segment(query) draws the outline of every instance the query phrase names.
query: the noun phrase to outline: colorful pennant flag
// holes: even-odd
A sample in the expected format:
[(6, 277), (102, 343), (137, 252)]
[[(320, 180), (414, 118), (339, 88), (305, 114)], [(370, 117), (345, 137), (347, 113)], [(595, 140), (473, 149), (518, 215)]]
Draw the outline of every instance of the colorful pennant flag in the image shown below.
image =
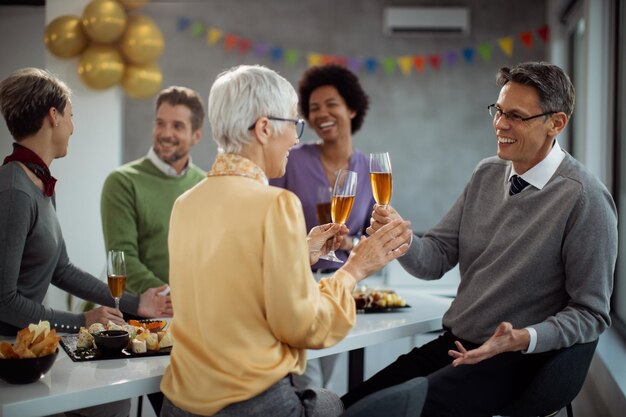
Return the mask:
[(513, 47), (513, 38), (511, 37), (504, 37), (506, 38), (502, 38), (498, 39), (498, 43), (501, 49), (508, 57), (512, 57)]
[(489, 44), (487, 43), (483, 43), (478, 45), (478, 52), (482, 57), (485, 62), (489, 62), (491, 58), (492, 48), (493, 47)]
[(409, 75), (411, 71), (412, 65), (412, 61), (413, 61), (411, 56), (403, 56), (398, 58), (398, 65), (401, 71), (404, 75)]
[(434, 70), (439, 70), (441, 62), (441, 58), (439, 55), (435, 54), (428, 56), (428, 60), (431, 66)]
[(524, 45), (528, 48), (531, 48), (532, 46), (532, 33), (530, 32), (524, 32), (520, 33), (520, 39), (523, 44)]
[(547, 43), (549, 39), (549, 28), (548, 26), (544, 26), (540, 28), (537, 31), (538, 34), (545, 44), (546, 43)]
[[(222, 45), (225, 51), (246, 54), (251, 51), (257, 57), (268, 57), (274, 62), (284, 62), (290, 66), (294, 66), (303, 59), (309, 67), (327, 63), (334, 63), (345, 66), (353, 72), (365, 71), (370, 74), (375, 74), (380, 67), (386, 75), (395, 74), (397, 67), (402, 75), (407, 76), (414, 72), (418, 74), (424, 73), (427, 63), (434, 71), (439, 71), (445, 63), (445, 68), (452, 69), (458, 66), (462, 58), (466, 64), (474, 64), (476, 53), (486, 62), (491, 61), (494, 45), (498, 45), (503, 54), (509, 57), (513, 56), (516, 39), (527, 48), (533, 48), (533, 31), (525, 31), (513, 36), (502, 37), (491, 42), (486, 42), (456, 50), (420, 55), (403, 55), (392, 57), (356, 57), (317, 53), (313, 52), (303, 52), (293, 48), (287, 49), (242, 37), (235, 33), (224, 34), (223, 30), (214, 27), (210, 27), (199, 21), (195, 21), (187, 17), (179, 17), (177, 21), (177, 31), (182, 32), (190, 31), (192, 37), (206, 36), (206, 42), (212, 46)], [(536, 33), (544, 43), (548, 42), (550, 28), (546, 25), (536, 29)]]
[(473, 63), (474, 56), (475, 52), (473, 48), (464, 48), (462, 51), (463, 56), (465, 59), (467, 63)]
[(413, 59), (413, 64), (415, 69), (421, 73), (424, 71), (425, 61), (424, 57), (422, 56), (415, 56)]

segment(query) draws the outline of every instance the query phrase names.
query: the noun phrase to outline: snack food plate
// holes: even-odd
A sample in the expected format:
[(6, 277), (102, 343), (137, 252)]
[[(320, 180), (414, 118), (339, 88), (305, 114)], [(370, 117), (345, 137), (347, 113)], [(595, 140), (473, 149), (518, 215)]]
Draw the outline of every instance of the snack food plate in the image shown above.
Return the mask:
[(357, 309), (357, 314), (380, 313), (387, 313), (398, 312), (401, 310), (412, 307), (411, 306), (407, 304), (403, 306), (382, 307), (378, 307), (376, 306)]
[(134, 322), (137, 322), (143, 325), (147, 329), (153, 332), (160, 331), (165, 331), (169, 323), (165, 320), (159, 320), (143, 319), (141, 320), (129, 320), (128, 324), (134, 325)]
[(117, 359), (140, 357), (163, 356), (170, 355), (172, 347), (164, 348), (157, 351), (148, 351), (145, 353), (134, 353), (128, 348), (123, 349), (120, 353), (109, 355), (105, 355), (96, 348), (77, 348), (78, 335), (64, 335), (61, 339), (61, 345), (71, 359), (76, 362), (100, 360)]
[[(148, 351), (144, 353), (134, 353), (128, 348), (123, 349), (119, 354), (104, 354), (96, 348), (77, 348), (78, 335), (66, 335), (61, 338), (60, 344), (71, 359), (76, 362), (100, 360), (117, 359), (139, 357), (162, 356), (170, 355), (172, 347), (164, 348), (157, 351)], [(164, 323), (160, 330), (163, 331), (167, 328), (168, 323), (163, 320), (146, 320), (137, 320), (141, 323), (147, 325), (158, 322), (160, 323)]]

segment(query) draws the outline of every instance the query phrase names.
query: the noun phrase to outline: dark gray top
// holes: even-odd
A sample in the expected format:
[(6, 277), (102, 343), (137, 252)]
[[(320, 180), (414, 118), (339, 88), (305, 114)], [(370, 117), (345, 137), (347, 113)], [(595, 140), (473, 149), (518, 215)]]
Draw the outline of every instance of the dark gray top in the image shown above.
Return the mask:
[[(45, 307), (42, 303), (50, 284), (81, 298), (103, 305), (114, 306), (113, 300), (105, 283), (75, 266), (69, 260), (58, 219), (56, 215), (54, 197), (47, 197), (37, 187), (22, 169), (16, 161), (0, 167), (0, 335), (15, 335), (17, 331), (31, 323), (37, 323), (41, 320), (48, 320), (52, 328), (62, 332), (77, 332), (80, 326), (84, 325), (84, 315)], [(139, 302), (137, 296), (125, 293), (121, 300), (121, 310), (136, 314)]]
[(617, 218), (615, 205), (609, 191), (581, 164), (567, 153), (553, 176), (541, 190), (531, 186), (515, 196), (508, 196), (508, 179), (512, 164), (495, 157), (485, 159), (477, 166), (464, 191), (441, 222), (420, 239), (415, 237), (408, 253), (399, 262), (413, 275), (427, 279), (437, 279), (458, 263), (461, 277), (457, 296), (444, 316), (443, 324), (458, 337), (481, 344), (492, 335), (500, 322), (509, 321), (516, 328), (533, 327), (537, 332), (536, 353), (594, 340), (610, 325), (609, 309), (617, 251)]

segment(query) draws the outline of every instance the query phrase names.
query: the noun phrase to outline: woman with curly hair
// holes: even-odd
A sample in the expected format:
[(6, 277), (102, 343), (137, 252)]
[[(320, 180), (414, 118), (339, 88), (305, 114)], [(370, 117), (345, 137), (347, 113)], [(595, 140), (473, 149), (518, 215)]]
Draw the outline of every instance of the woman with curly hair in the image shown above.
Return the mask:
[[(345, 262), (350, 252), (368, 226), (374, 201), (369, 178), (369, 157), (353, 147), (352, 135), (362, 127), (369, 104), (369, 98), (362, 88), (356, 75), (345, 67), (335, 64), (310, 67), (303, 75), (299, 82), (299, 109), (301, 114), (316, 133), (320, 140), (301, 144), (290, 150), (285, 176), (271, 180), (271, 184), (290, 190), (298, 196), (301, 201), (305, 216), (307, 230), (331, 220), (318, 219), (317, 207), (319, 191), (333, 188), (337, 172), (341, 169), (347, 169), (358, 173), (357, 190), (353, 207), (346, 224), (350, 232), (344, 238), (336, 255)], [(294, 383), (301, 388), (309, 388), (315, 386), (327, 387), (333, 371), (337, 355), (308, 361), (305, 375), (294, 376)], [(312, 268), (319, 275), (332, 273), (340, 267), (340, 263), (320, 259)]]

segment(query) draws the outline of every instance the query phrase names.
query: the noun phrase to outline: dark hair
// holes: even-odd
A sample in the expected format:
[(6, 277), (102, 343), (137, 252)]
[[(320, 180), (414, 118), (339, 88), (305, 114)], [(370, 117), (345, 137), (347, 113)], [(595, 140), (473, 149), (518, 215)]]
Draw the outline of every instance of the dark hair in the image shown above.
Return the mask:
[(575, 97), (575, 93), (574, 88), (569, 78), (559, 66), (543, 62), (527, 62), (511, 67), (503, 67), (498, 70), (497, 77), (497, 84), (501, 87), (510, 81), (520, 84), (533, 87), (538, 91), (540, 102), (540, 106), (544, 112), (564, 112), (569, 119), (574, 111)]
[(44, 119), (51, 108), (55, 108), (62, 116), (71, 95), (71, 91), (66, 84), (46, 70), (35, 68), (23, 68), (12, 73), (0, 83), (0, 109), (10, 132), (14, 139), (18, 141), (36, 133), (42, 128)]
[(186, 87), (178, 86), (170, 86), (159, 93), (156, 102), (155, 111), (158, 111), (159, 107), (165, 102), (172, 106), (183, 105), (189, 108), (192, 114), (191, 117), (191, 123), (192, 131), (195, 131), (201, 128), (204, 120), (205, 110), (203, 102), (198, 93), (193, 90)]
[(315, 66), (308, 69), (303, 75), (298, 84), (299, 96), (299, 106), (302, 115), (308, 120), (309, 114), (309, 99), (313, 91), (319, 87), (329, 85), (334, 86), (345, 101), (348, 107), (356, 113), (354, 118), (351, 121), (351, 130), (353, 134), (358, 131), (362, 125), (369, 106), (369, 98), (362, 88), (356, 75), (345, 67), (335, 64), (326, 64), (328, 65)]

